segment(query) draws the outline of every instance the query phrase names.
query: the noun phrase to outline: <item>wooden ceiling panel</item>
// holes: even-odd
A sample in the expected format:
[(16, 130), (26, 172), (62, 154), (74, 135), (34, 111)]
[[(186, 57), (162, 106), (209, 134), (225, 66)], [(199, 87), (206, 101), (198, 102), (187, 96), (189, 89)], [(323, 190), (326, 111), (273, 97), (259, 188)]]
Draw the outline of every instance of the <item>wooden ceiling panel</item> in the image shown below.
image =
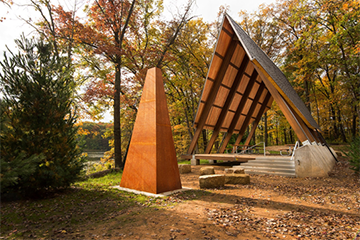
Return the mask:
[(231, 62), (232, 63), (237, 67), (240, 67), (241, 62), (242, 62), (245, 55), (245, 52), (243, 48), (242, 48), (240, 44), (238, 44), (236, 48), (235, 53), (232, 57)]
[(228, 47), (232, 39), (232, 37), (230, 36), (222, 30), (219, 37), (219, 41), (223, 42), (221, 43), (223, 44), (218, 44), (216, 47), (216, 52), (222, 56), (224, 57), (226, 53)]
[(206, 125), (215, 126), (221, 112), (221, 108), (212, 107), (212, 108), (206, 122)]
[(227, 88), (221, 86), (219, 89), (219, 92), (218, 90), (217, 95), (215, 99), (214, 104), (215, 105), (222, 107), (224, 104), (227, 98), (229, 91)]
[(228, 21), (226, 22), (224, 21), (222, 28), (226, 30), (228, 30), (226, 31), (233, 35), (234, 33), (233, 29)]
[(242, 94), (243, 94), (247, 86), (250, 79), (250, 78), (245, 75), (244, 75), (238, 88), (237, 91), (241, 93)]
[(249, 95), (249, 98), (254, 99), (256, 94), (258, 90), (260, 85), (257, 83), (255, 83)]
[(254, 71), (254, 67), (253, 64), (248, 64), (248, 65), (245, 71), (248, 75), (252, 75), (253, 71)]
[(237, 95), (236, 93), (231, 104), (230, 105), (229, 109), (233, 111), (237, 111), (236, 110), (240, 102), (242, 97), (241, 95), (237, 93)]
[(238, 70), (231, 66), (230, 65), (227, 69), (226, 73), (223, 79), (222, 84), (223, 84), (229, 87), (230, 88), (231, 88), (235, 78), (238, 71)]
[(215, 79), (219, 71), (221, 65), (223, 61), (219, 56), (216, 55), (215, 54), (211, 63), (211, 68), (209, 70), (208, 74), (208, 78), (213, 79)]
[(264, 100), (268, 92), (265, 88), (264, 90), (260, 98), (259, 97), (259, 102), (262, 103), (263, 103)]
[(229, 127), (234, 116), (234, 113), (229, 111), (228, 111), (224, 121), (222, 130), (227, 130)]
[(247, 115), (251, 106), (253, 101), (250, 99), (248, 99), (245, 104), (242, 112), (243, 114)]
[(262, 105), (258, 103), (256, 106), (256, 107), (253, 114), (252, 115), (253, 118), (256, 118), (257, 114), (258, 116), (259, 110), (260, 110)]
[(239, 131), (246, 117), (243, 115), (242, 114), (239, 118), (239, 119), (236, 125), (235, 130), (237, 130), (237, 133)]

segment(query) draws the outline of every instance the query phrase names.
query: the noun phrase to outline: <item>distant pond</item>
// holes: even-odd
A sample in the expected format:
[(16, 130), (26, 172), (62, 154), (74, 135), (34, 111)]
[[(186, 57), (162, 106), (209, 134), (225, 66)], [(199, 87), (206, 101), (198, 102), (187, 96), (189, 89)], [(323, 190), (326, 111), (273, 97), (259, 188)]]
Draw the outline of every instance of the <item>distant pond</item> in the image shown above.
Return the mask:
[(83, 152), (88, 154), (88, 161), (100, 161), (100, 160), (104, 155), (105, 152), (100, 152), (102, 151), (97, 152), (93, 152), (89, 151), (90, 152), (84, 151), (86, 152)]

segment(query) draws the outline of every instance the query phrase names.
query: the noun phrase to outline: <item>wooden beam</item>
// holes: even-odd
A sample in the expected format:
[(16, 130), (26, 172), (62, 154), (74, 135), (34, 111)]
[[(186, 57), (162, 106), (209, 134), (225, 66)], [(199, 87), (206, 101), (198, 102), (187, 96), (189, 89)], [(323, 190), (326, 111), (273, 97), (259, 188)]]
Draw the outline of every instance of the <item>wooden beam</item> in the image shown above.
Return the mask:
[(315, 139), (309, 130), (309, 128), (308, 127), (296, 112), (289, 104), (287, 104), (285, 100), (284, 100), (287, 107), (292, 114), (300, 125), (303, 131), (307, 137), (308, 138), (307, 140), (311, 143), (315, 141)]
[(260, 75), (266, 87), (271, 94), (274, 99), (285, 116), (287, 120), (297, 135), (300, 141), (303, 142), (307, 140), (309, 140), (310, 141), (305, 133), (305, 132), (301, 125), (300, 125), (283, 98), (278, 91), (272, 84), (270, 81), (262, 71), (260, 68), (259, 69), (255, 63), (254, 65), (256, 69)]
[(225, 102), (215, 126), (213, 133), (210, 139), (206, 148), (205, 153), (206, 154), (210, 153), (214, 143), (216, 139), (217, 138), (226, 116), (228, 112), (230, 106), (236, 94), (237, 89), (239, 86), (242, 79), (247, 66), (249, 62), (249, 57), (245, 54), (239, 70), (234, 80), (230, 91)]
[(273, 98), (271, 98), (271, 96), (270, 92), (268, 92), (265, 98), (264, 103), (267, 103), (263, 105), (262, 106), (259, 111), (254, 122), (253, 127), (250, 132), (244, 144), (245, 145), (249, 145), (250, 142), (255, 132), (256, 128), (258, 125), (260, 121), (262, 116), (266, 110), (266, 106), (267, 106), (269, 102), (273, 100)]
[(318, 142), (322, 143), (323, 145), (325, 143), (322, 139), (319, 132), (317, 131), (315, 130), (317, 129), (313, 130), (314, 134), (314, 136), (315, 134), (318, 140)]
[(242, 112), (246, 102), (254, 84), (256, 79), (258, 75), (257, 71), (254, 69), (251, 77), (248, 83), (244, 93), (240, 102), (237, 109), (235, 114), (228, 129), (226, 138), (225, 138), (223, 143), (219, 151), (223, 153), (233, 133), (237, 123)]
[(206, 121), (217, 94), (220, 85), (228, 67), (236, 48), (238, 44), (238, 41), (232, 40), (229, 45), (225, 55), (225, 57), (221, 65), (217, 75), (214, 83), (213, 84), (200, 117), (193, 138), (191, 142), (187, 153), (192, 154), (194, 150), (201, 133)]
[(310, 129), (305, 123), (302, 119), (290, 105), (289, 107), (294, 114), (294, 115), (300, 124), (303, 128), (306, 134), (309, 138), (309, 140), (311, 143), (315, 141), (317, 142), (318, 140), (315, 135), (314, 133), (313, 135), (313, 130)]
[(246, 117), (239, 131), (239, 134), (237, 139), (234, 144), (235, 146), (239, 144), (242, 138), (251, 119), (252, 115), (261, 96), (264, 90), (265, 86), (263, 82), (262, 82), (251, 105)]

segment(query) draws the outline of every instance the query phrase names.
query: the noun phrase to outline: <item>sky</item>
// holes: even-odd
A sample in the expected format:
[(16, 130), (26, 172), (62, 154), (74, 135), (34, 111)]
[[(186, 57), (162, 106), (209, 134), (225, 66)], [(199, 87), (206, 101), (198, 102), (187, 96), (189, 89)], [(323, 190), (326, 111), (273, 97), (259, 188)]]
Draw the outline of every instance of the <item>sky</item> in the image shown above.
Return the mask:
[[(34, 21), (40, 18), (38, 12), (36, 12), (29, 7), (24, 6), (29, 1), (23, 0), (14, 0), (14, 4), (10, 8), (0, 2), (0, 17), (5, 17), (6, 19), (2, 22), (0, 22), (0, 49), (1, 57), (6, 49), (5, 44), (13, 51), (15, 48), (14, 39), (18, 39), (23, 32), (26, 36), (30, 36), (34, 32), (32, 28), (19, 18), (19, 16), (26, 19), (30, 18)], [(229, 14), (236, 20), (238, 19), (238, 12), (241, 10), (245, 10), (249, 12), (256, 10), (260, 4), (275, 2), (275, 0), (226, 0), (222, 1), (214, 0), (196, 0), (195, 5), (193, 8), (193, 14), (204, 19), (205, 21), (210, 22), (216, 20), (218, 11), (221, 5), (228, 5), (230, 8)], [(171, 16), (171, 13), (177, 11), (177, 9), (186, 4), (188, 0), (164, 0), (164, 12), (165, 16)], [(69, 0), (54, 0), (54, 5), (59, 2), (63, 4), (69, 2)]]
[[(34, 32), (33, 28), (32, 28), (18, 17), (20, 16), (25, 19), (31, 19), (34, 21), (40, 19), (39, 13), (32, 10), (32, 8), (24, 6), (29, 1), (23, 0), (13, 0), (14, 4), (10, 7), (0, 3), (0, 17), (5, 17), (6, 19), (2, 22), (0, 22), (0, 60), (3, 59), (3, 52), (7, 50), (6, 46), (8, 46), (10, 50), (16, 52), (14, 40), (20, 38), (21, 33), (24, 33), (26, 37), (30, 37)], [(238, 13), (240, 10), (252, 12), (258, 9), (259, 5), (264, 3), (269, 4), (275, 2), (275, 0), (226, 0), (222, 1), (214, 0), (196, 0), (193, 9), (193, 16), (202, 17), (204, 21), (211, 22), (217, 19), (217, 14), (221, 5), (228, 5), (229, 9), (228, 14), (235, 20), (239, 19)], [(188, 2), (188, 0), (164, 0), (164, 16), (169, 17)], [(54, 0), (53, 2), (55, 6), (57, 3), (66, 4), (73, 2), (73, 0)], [(103, 121), (109, 121), (112, 119), (111, 115), (107, 113)]]

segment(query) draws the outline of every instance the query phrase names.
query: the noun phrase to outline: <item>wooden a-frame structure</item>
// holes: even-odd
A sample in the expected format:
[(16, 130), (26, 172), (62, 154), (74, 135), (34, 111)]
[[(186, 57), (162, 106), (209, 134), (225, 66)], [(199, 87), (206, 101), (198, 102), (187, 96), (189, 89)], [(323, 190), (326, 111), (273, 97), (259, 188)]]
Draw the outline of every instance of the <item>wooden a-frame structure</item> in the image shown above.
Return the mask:
[(233, 133), (239, 134), (234, 146), (239, 144), (248, 126), (254, 124), (244, 144), (248, 145), (262, 116), (271, 106), (272, 102), (276, 102), (303, 145), (315, 144), (326, 144), (319, 131), (319, 127), (304, 104), (282, 72), (245, 32), (231, 17), (225, 13), (217, 42), (199, 104), (194, 124), (196, 130), (187, 153), (189, 157), (193, 153), (202, 130), (207, 129), (214, 130), (204, 153), (209, 154), (220, 132), (226, 132), (218, 152), (223, 153)]

